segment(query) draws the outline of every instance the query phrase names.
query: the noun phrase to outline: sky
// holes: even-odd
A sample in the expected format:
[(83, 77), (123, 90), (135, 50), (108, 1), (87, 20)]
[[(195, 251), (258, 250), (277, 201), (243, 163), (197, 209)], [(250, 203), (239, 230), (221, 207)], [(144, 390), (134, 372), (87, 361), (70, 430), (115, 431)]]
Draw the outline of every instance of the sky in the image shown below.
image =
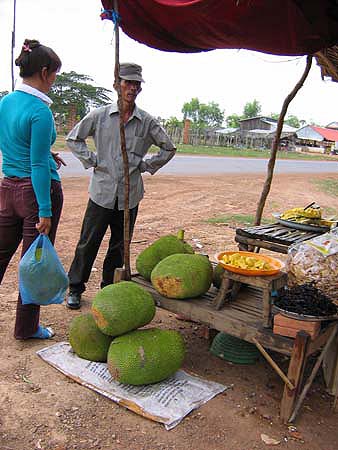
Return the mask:
[[(260, 103), (262, 116), (280, 112), (284, 99), (291, 91), (303, 73), (307, 57), (284, 57), (243, 50), (219, 50), (194, 54), (185, 54), (164, 52), (150, 48), (131, 39), (121, 31), (120, 36), (120, 62), (134, 62), (143, 66), (143, 77), (145, 81), (142, 91), (137, 100), (137, 105), (154, 116), (166, 119), (173, 116), (182, 119), (181, 111), (184, 103), (196, 97), (203, 103), (216, 102), (225, 113), (225, 117), (232, 114), (242, 114), (245, 104), (256, 99)], [(114, 63), (115, 47), (112, 21), (100, 20), (101, 4), (100, 0), (17, 0), (15, 58), (19, 54), (24, 38), (36, 39), (55, 50), (63, 62), (61, 72), (74, 71), (91, 77), (94, 85), (112, 89), (114, 77)], [(305, 122), (324, 126), (333, 121), (338, 121), (338, 83), (321, 79), (320, 69), (314, 60), (311, 71), (304, 85), (290, 105), (287, 115), (294, 115)], [(0, 0), (0, 91), (11, 90), (11, 36), (13, 28), (13, 0)], [(15, 69), (15, 79), (20, 83), (17, 67)]]

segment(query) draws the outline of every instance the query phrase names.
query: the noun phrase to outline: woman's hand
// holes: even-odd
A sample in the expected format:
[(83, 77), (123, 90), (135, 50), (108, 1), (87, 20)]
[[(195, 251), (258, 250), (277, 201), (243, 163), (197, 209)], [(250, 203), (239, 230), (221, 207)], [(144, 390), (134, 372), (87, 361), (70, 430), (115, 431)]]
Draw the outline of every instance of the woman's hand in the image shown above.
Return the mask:
[(36, 225), (36, 228), (40, 234), (43, 234), (48, 235), (50, 231), (51, 227), (51, 218), (49, 217), (41, 217), (40, 216), (39, 221)]
[(56, 164), (57, 168), (58, 171), (62, 165), (66, 166), (67, 165), (63, 159), (58, 155), (60, 154), (52, 151), (51, 152), (52, 156)]

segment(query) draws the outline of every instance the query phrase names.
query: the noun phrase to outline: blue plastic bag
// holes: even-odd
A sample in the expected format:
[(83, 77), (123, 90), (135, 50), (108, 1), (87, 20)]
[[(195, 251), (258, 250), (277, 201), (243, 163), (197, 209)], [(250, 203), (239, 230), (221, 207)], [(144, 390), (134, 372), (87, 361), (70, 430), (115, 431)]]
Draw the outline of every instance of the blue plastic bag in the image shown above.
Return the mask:
[(33, 242), (22, 258), (19, 264), (19, 288), (22, 304), (35, 304), (40, 305), (57, 304), (62, 303), (69, 283), (67, 275), (60, 261), (55, 249), (47, 236), (41, 233)]

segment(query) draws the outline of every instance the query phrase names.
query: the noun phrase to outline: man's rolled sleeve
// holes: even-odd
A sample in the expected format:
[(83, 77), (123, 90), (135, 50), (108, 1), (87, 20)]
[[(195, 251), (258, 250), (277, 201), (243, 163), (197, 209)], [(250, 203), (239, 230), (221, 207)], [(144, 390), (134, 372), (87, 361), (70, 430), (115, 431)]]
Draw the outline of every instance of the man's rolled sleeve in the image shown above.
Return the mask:
[(140, 168), (141, 172), (145, 172), (146, 171), (153, 175), (155, 173), (162, 167), (172, 159), (176, 152), (176, 148), (165, 131), (159, 123), (155, 120), (153, 120), (150, 126), (149, 130), (153, 144), (160, 148), (159, 152), (154, 155), (146, 160), (142, 161)]
[(76, 157), (80, 160), (86, 170), (87, 169), (92, 167), (96, 167), (97, 163), (97, 154), (89, 149), (86, 143), (86, 138), (93, 135), (95, 128), (95, 120), (93, 113), (90, 113), (86, 116), (71, 130), (66, 139), (67, 146)]

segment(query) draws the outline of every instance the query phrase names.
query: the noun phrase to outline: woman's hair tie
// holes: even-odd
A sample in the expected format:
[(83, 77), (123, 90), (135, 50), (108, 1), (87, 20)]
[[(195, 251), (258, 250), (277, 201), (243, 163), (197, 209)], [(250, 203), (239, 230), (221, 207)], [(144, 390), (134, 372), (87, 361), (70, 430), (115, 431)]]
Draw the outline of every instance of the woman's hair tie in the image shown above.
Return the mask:
[(23, 44), (22, 50), (25, 52), (32, 52), (32, 50), (29, 46), (29, 44)]

